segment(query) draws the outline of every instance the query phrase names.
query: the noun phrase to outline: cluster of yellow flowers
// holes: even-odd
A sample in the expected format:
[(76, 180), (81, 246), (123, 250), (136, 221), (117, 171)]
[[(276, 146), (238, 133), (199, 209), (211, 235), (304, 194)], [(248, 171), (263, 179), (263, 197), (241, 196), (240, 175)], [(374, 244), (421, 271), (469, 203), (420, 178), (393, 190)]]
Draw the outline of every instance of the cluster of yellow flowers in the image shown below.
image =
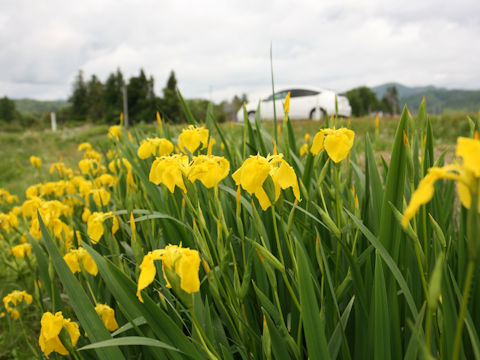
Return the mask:
[(25, 291), (14, 290), (10, 293), (6, 295), (3, 299), (4, 306), (6, 310), (11, 316), (16, 321), (20, 316), (20, 312), (14, 307), (19, 303), (23, 301), (28, 305), (32, 303), (33, 297)]
[(17, 196), (15, 195), (9, 194), (11, 193), (7, 190), (6, 189), (0, 188), (0, 204), (6, 203), (10, 204), (14, 202), (19, 202), (19, 200)]

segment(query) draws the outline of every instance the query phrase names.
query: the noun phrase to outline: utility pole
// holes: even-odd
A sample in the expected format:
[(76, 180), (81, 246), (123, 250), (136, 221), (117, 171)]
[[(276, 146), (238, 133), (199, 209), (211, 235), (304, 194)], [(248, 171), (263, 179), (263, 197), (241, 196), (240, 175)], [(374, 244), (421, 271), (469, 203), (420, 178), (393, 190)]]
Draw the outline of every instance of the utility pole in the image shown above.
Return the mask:
[(55, 132), (57, 129), (56, 117), (56, 113), (55, 112), (51, 112), (51, 128), (52, 132)]
[(124, 121), (124, 125), (127, 129), (128, 125), (128, 107), (127, 94), (127, 90), (125, 85), (124, 84), (122, 88), (123, 98), (123, 107)]

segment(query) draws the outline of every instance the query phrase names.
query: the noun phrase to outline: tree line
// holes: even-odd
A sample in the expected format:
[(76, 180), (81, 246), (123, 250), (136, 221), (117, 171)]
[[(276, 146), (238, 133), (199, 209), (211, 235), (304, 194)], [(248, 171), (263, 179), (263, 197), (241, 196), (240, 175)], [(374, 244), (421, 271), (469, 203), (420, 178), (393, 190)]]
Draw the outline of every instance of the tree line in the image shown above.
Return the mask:
[[(172, 123), (182, 123), (186, 120), (177, 90), (177, 79), (174, 71), (172, 70), (162, 91), (162, 96), (156, 96), (154, 89), (155, 81), (152, 75), (148, 77), (142, 68), (137, 76), (131, 76), (127, 83), (121, 71), (117, 68), (117, 71), (110, 74), (103, 84), (95, 74), (88, 81), (84, 80), (83, 71), (79, 71), (74, 81), (69, 101), (71, 105), (69, 109), (69, 118), (78, 121), (86, 120), (90, 122), (117, 123), (123, 110), (124, 93), (126, 94), (128, 110), (129, 124), (134, 124), (140, 122), (154, 122), (158, 111), (163, 120)], [(231, 102), (225, 101), (213, 105), (213, 112), (219, 122), (231, 120), (235, 113), (247, 99), (244, 93), (241, 97), (235, 95)], [(209, 101), (205, 99), (185, 99), (187, 105), (196, 119), (200, 121), (204, 121)]]
[[(172, 70), (164, 87), (161, 96), (156, 95), (154, 89), (155, 81), (153, 76), (147, 76), (142, 68), (138, 74), (126, 80), (120, 69), (116, 70), (103, 82), (94, 74), (86, 80), (83, 71), (79, 70), (73, 82), (67, 105), (57, 110), (57, 121), (61, 123), (68, 122), (82, 122), (114, 124), (119, 122), (123, 109), (124, 93), (126, 93), (129, 121), (130, 125), (140, 122), (153, 122), (156, 118), (156, 112), (159, 112), (163, 120), (172, 123), (181, 123), (186, 121), (177, 90), (177, 79), (174, 71)], [(46, 111), (42, 114), (22, 114), (15, 108), (15, 102), (6, 97), (0, 99), (0, 124), (7, 125), (13, 128), (40, 125), (45, 126), (50, 120), (50, 112)], [(244, 93), (240, 96), (235, 95), (231, 101), (224, 101), (212, 104), (214, 115), (219, 122), (233, 119), (236, 112), (248, 98)], [(195, 118), (202, 122), (205, 118), (209, 101), (205, 99), (185, 99), (187, 104)]]
[(401, 109), (399, 107), (400, 103), (396, 86), (388, 87), (381, 100), (378, 99), (376, 93), (366, 86), (361, 86), (348, 91), (345, 94), (349, 101), (352, 108), (352, 116), (365, 116), (370, 114), (379, 112), (391, 114), (398, 114)]

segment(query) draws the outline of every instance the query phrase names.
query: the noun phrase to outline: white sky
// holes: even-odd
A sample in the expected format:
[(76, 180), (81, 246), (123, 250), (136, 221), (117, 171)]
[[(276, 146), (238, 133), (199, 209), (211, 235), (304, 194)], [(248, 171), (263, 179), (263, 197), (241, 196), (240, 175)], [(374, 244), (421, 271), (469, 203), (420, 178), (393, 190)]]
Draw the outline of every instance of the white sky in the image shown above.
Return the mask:
[(155, 78), (155, 92), (160, 95), (171, 69), (175, 70), (180, 90), (186, 98), (203, 97), (218, 101), (245, 92), (251, 96), (270, 93), (270, 43), (273, 43), (273, 61), (276, 84), (326, 87), (342, 91), (362, 85), (372, 86), (391, 81), (397, 81), (408, 86), (425, 85), (472, 89), (480, 88), (480, 0), (439, 1), (425, 0), (382, 1), (376, 0), (227, 1), (215, 0), (189, 1), (180, 0), (164, 1), (97, 0), (67, 1), (44, 0), (40, 1), (0, 0), (0, 95), (12, 98), (65, 99), (70, 95), (73, 79), (80, 68), (88, 79), (94, 73), (103, 81), (119, 67), (127, 78), (138, 74), (140, 67)]

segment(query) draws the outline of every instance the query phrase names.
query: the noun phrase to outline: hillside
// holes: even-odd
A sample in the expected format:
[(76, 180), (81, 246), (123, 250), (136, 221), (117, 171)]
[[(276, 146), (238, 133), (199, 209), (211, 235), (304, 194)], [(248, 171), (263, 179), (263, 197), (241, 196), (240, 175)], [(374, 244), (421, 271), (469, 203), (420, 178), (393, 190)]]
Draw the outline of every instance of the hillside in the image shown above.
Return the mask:
[(65, 100), (43, 101), (26, 98), (22, 99), (12, 99), (14, 100), (17, 111), (23, 114), (32, 114), (39, 115), (46, 111), (58, 111), (59, 109), (68, 105), (68, 102)]
[(432, 86), (410, 87), (397, 83), (392, 82), (370, 88), (376, 93), (377, 98), (381, 99), (387, 88), (391, 86), (396, 86), (398, 91), (400, 103), (407, 105), (410, 110), (415, 111), (419, 106), (423, 97), (426, 97), (429, 112), (439, 114), (446, 110), (474, 112), (480, 110), (480, 90), (464, 90), (440, 88)]

